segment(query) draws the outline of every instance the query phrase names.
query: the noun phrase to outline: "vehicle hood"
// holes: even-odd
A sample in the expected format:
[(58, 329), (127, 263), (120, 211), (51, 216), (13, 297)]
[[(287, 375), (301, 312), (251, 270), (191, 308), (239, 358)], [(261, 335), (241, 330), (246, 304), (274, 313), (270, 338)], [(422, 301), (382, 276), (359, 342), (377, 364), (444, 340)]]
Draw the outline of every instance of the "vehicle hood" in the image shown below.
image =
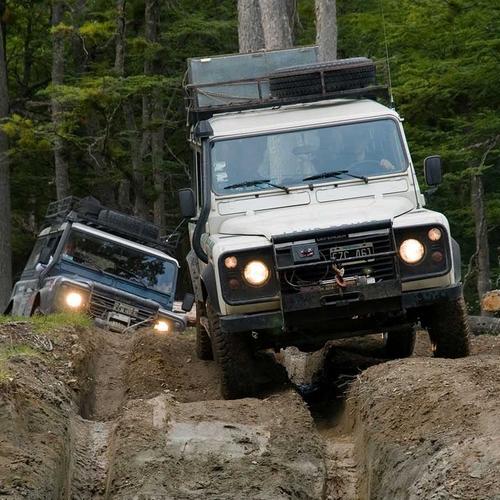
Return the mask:
[(343, 226), (387, 220), (392, 220), (396, 217), (413, 209), (414, 205), (409, 199), (399, 196), (384, 197), (350, 200), (268, 210), (260, 212), (252, 212), (225, 220), (220, 227), (219, 233), (234, 235), (262, 235), (270, 240), (274, 236), (283, 235), (289, 233), (304, 232)]

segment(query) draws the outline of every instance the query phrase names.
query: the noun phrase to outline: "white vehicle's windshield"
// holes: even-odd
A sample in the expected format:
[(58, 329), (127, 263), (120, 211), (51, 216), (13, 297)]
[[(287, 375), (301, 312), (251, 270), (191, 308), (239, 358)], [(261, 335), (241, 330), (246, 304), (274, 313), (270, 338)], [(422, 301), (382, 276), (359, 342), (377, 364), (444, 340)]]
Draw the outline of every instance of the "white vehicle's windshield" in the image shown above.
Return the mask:
[(212, 186), (214, 191), (221, 195), (268, 189), (275, 189), (276, 185), (289, 187), (296, 185), (350, 179), (358, 177), (364, 178), (405, 171), (408, 165), (396, 122), (390, 118), (373, 121), (324, 127), (305, 130), (216, 141), (212, 147)]
[(65, 244), (61, 256), (62, 262), (71, 262), (114, 275), (143, 285), (163, 293), (171, 294), (174, 287), (175, 265), (170, 261), (115, 242), (82, 232), (73, 230)]

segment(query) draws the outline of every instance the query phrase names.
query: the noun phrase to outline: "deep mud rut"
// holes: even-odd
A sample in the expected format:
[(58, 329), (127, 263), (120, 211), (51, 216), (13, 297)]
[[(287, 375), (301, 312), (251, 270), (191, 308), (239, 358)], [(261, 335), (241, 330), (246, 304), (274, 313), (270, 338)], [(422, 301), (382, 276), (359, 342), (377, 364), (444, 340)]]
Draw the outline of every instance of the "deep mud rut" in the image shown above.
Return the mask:
[(125, 401), (126, 393), (126, 369), (133, 338), (129, 335), (112, 332), (103, 332), (99, 337), (98, 348), (88, 366), (89, 374), (92, 380), (89, 393), (84, 395), (80, 402), (80, 414), (71, 416), (69, 431), (69, 458), (66, 479), (61, 498), (68, 499), (81, 499), (106, 498), (108, 494), (108, 480), (112, 456), (114, 431), (116, 427), (115, 420)]
[[(500, 366), (500, 339), (483, 337), (474, 340), (472, 357), (464, 360), (432, 360), (428, 343), (421, 336), (413, 359), (384, 363), (379, 338), (332, 343), (326, 353), (315, 356), (325, 368), (314, 376), (298, 363), (287, 370), (298, 388), (284, 387), (282, 381), (260, 398), (224, 402), (219, 396), (216, 364), (195, 359), (193, 332), (178, 337), (161, 337), (150, 331), (123, 334), (94, 330), (62, 332), (54, 337), (55, 352), (42, 356), (16, 357), (9, 361), (12, 381), (0, 386), (0, 498), (108, 499), (249, 499), (395, 499), (500, 498)], [(316, 384), (297, 383), (296, 377), (307, 374)]]

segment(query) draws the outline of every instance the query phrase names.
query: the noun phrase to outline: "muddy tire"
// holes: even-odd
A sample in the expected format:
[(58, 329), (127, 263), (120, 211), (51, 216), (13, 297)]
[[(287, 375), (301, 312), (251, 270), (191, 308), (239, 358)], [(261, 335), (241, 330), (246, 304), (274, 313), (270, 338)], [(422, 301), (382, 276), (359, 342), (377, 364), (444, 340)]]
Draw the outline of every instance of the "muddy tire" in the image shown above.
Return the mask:
[(235, 399), (252, 396), (256, 393), (255, 378), (255, 362), (251, 342), (251, 338), (249, 334), (239, 333), (234, 333), (228, 334), (221, 331), (219, 317), (208, 302), (207, 305), (207, 313), (209, 322), (212, 345), (212, 351), (220, 369), (221, 383), (221, 393), (224, 399)]
[(203, 325), (202, 325), (200, 320), (201, 316), (204, 311), (204, 307), (200, 306), (198, 302), (196, 309), (196, 332), (195, 343), (196, 353), (197, 357), (201, 360), (213, 360), (213, 354), (211, 341), (209, 336)]
[(413, 353), (416, 337), (415, 327), (411, 326), (404, 326), (399, 329), (387, 333), (386, 338), (385, 350), (388, 358), (392, 359), (396, 359), (410, 357)]
[(457, 358), (468, 356), (470, 351), (470, 333), (465, 304), (463, 298), (430, 307), (426, 314), (426, 323), (431, 341), (433, 345), (434, 357)]

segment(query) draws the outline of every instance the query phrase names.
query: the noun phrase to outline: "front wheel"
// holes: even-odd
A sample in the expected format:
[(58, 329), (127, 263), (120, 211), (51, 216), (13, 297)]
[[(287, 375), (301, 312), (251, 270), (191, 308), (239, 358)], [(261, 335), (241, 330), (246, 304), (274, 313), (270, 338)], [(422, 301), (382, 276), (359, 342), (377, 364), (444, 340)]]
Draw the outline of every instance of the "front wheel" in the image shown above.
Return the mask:
[(470, 351), (470, 332), (464, 299), (461, 297), (459, 299), (431, 306), (426, 313), (426, 323), (433, 348), (434, 353), (434, 357), (457, 358), (468, 356)]
[(415, 328), (411, 325), (407, 325), (391, 331), (386, 334), (386, 342), (385, 346), (386, 354), (390, 359), (394, 359), (410, 357), (413, 353), (416, 337)]
[(221, 374), (221, 393), (224, 399), (235, 399), (252, 396), (256, 393), (255, 372), (255, 362), (250, 333), (226, 333), (221, 330), (219, 317), (208, 302), (207, 304), (207, 312), (210, 328), (213, 354), (220, 368)]

